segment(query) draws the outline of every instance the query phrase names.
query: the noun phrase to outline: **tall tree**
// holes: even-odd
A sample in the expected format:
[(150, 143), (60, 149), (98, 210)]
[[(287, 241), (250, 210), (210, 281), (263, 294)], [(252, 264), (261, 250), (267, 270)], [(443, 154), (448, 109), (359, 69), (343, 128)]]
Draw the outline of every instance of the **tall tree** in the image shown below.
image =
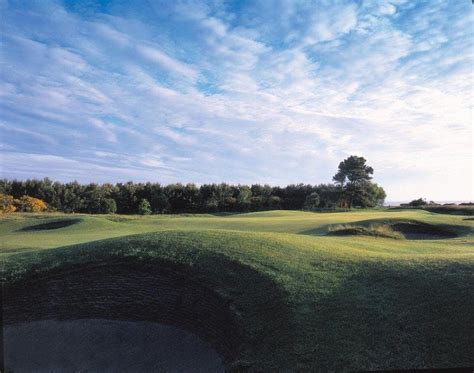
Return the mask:
[(64, 184), (61, 197), (62, 203), (62, 207), (63, 211), (68, 212), (72, 212), (72, 213), (76, 212), (81, 211), (85, 204), (84, 197), (84, 190), (83, 186), (76, 181), (75, 182)]
[(342, 196), (341, 201), (343, 205), (347, 205), (347, 207), (351, 208), (355, 197), (366, 192), (369, 182), (372, 178), (373, 168), (366, 164), (366, 158), (353, 155), (339, 163), (338, 172), (334, 175), (333, 179), (340, 187)]
[(320, 197), (318, 193), (317, 192), (313, 192), (306, 197), (305, 202), (303, 208), (310, 211), (312, 210), (316, 210), (318, 208), (320, 201)]
[(338, 171), (333, 178), (334, 181), (344, 187), (345, 183), (354, 185), (363, 183), (368, 181), (372, 179), (371, 175), (373, 174), (373, 168), (367, 165), (366, 164), (366, 158), (352, 155), (340, 163), (338, 167)]

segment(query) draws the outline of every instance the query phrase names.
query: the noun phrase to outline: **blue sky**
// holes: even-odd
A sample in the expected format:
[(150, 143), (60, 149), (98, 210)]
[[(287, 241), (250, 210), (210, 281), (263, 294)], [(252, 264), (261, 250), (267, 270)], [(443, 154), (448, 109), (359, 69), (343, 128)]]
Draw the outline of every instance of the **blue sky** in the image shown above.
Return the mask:
[(267, 183), (274, 185), (330, 182), (339, 162), (351, 154), (364, 156), (375, 170), (374, 180), (386, 188), (389, 200), (403, 200), (422, 196), (434, 200), (473, 199), (473, 135), (471, 109), (473, 97), (473, 8), (470, 0), (306, 1), (291, 0), (233, 1), (0, 1), (1, 23), (0, 122), (1, 177), (14, 178), (49, 177), (60, 181), (103, 182), (121, 181)]

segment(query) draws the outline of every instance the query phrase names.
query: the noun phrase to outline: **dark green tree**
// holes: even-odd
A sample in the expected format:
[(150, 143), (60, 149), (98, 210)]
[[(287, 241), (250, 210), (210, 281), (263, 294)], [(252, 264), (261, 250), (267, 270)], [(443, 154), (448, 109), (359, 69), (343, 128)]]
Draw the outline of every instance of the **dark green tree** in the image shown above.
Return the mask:
[(270, 196), (268, 199), (268, 208), (272, 210), (276, 210), (281, 208), (281, 198), (277, 196)]
[(355, 185), (364, 183), (372, 179), (371, 175), (373, 174), (373, 168), (367, 165), (366, 164), (366, 158), (352, 155), (340, 163), (338, 167), (338, 171), (333, 178), (334, 181), (342, 186), (349, 184)]
[(117, 208), (115, 200), (111, 198), (102, 198), (100, 201), (100, 210), (99, 212), (103, 214), (115, 214), (117, 210)]
[[(149, 202), (154, 213), (234, 212), (262, 211), (272, 209), (299, 210), (305, 208), (334, 208), (342, 204), (364, 207), (372, 207), (382, 205), (385, 195), (384, 189), (369, 180), (373, 170), (362, 162), (362, 167), (355, 167), (355, 171), (350, 166), (353, 156), (341, 163), (340, 171), (335, 175), (336, 184), (322, 184), (315, 186), (305, 184), (289, 185), (285, 187), (254, 184), (250, 187), (245, 185), (215, 184), (205, 184), (199, 187), (193, 184), (184, 185), (179, 183), (162, 186), (158, 183), (143, 183), (91, 184), (83, 185), (76, 182), (62, 183), (44, 179), (29, 179), (24, 181), (1, 179), (0, 184), (0, 192), (18, 199), (25, 195), (44, 200), (54, 209), (69, 213), (79, 212), (90, 213), (111, 213), (134, 214), (139, 213), (139, 202), (144, 199)], [(319, 205), (314, 199), (313, 192), (319, 196)]]
[(370, 200), (371, 204), (367, 206), (369, 207), (382, 207), (384, 204), (386, 196), (386, 193), (384, 189), (376, 183), (370, 182), (369, 185), (368, 189), (368, 193)]
[(407, 204), (410, 206), (416, 207), (428, 205), (428, 202), (423, 198), (419, 198), (415, 200), (413, 200)]
[(339, 163), (338, 172), (334, 175), (333, 180), (339, 185), (341, 196), (341, 206), (346, 206), (351, 208), (355, 197), (367, 191), (369, 181), (372, 180), (373, 168), (367, 165), (366, 164), (366, 158), (353, 155)]
[(250, 210), (252, 193), (251, 188), (247, 186), (243, 185), (239, 185), (238, 188), (237, 200), (238, 208), (239, 211), (246, 212)]
[(315, 187), (315, 191), (317, 192), (320, 197), (320, 202), (318, 207), (328, 209), (333, 209), (337, 207), (340, 199), (340, 187), (333, 184), (321, 184)]
[(151, 198), (151, 203), (153, 212), (156, 213), (164, 213), (168, 211), (170, 207), (167, 197), (163, 191), (159, 191), (161, 192), (154, 193)]
[(317, 192), (313, 192), (306, 197), (305, 202), (303, 208), (306, 210), (312, 211), (316, 210), (319, 206), (320, 201), (320, 197), (318, 193)]
[(85, 205), (83, 198), (83, 189), (81, 185), (77, 182), (71, 182), (73, 183), (68, 183), (63, 186), (62, 192), (60, 196), (62, 203), (62, 208), (64, 212), (73, 213), (80, 211)]
[(136, 193), (137, 193), (137, 185), (130, 181), (124, 184), (120, 183), (116, 184), (116, 187), (113, 196), (117, 204), (117, 209), (119, 213), (130, 214), (137, 213), (137, 209), (138, 201)]
[(146, 199), (141, 199), (138, 205), (138, 213), (141, 215), (150, 215), (152, 212), (151, 206), (148, 200)]

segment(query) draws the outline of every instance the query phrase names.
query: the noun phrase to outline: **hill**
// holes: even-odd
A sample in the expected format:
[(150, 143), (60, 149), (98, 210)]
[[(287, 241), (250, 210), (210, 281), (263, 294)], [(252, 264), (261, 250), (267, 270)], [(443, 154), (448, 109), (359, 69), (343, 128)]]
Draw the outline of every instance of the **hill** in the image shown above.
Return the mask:
[[(54, 318), (100, 318), (156, 321), (184, 327), (208, 341), (224, 358), (227, 369), (280, 370), (358, 370), (473, 366), (472, 349), (474, 334), (468, 330), (474, 310), (472, 275), (474, 265), (474, 222), (462, 216), (437, 214), (424, 211), (361, 210), (347, 213), (316, 213), (293, 211), (278, 211), (220, 216), (207, 215), (135, 216), (46, 215), (20, 214), (1, 218), (0, 230), (7, 323)], [(358, 227), (414, 223), (453, 233), (449, 238), (426, 235), (421, 239), (383, 237), (370, 235), (327, 235), (334, 225), (348, 224)], [(47, 300), (53, 298), (57, 301), (54, 309)]]

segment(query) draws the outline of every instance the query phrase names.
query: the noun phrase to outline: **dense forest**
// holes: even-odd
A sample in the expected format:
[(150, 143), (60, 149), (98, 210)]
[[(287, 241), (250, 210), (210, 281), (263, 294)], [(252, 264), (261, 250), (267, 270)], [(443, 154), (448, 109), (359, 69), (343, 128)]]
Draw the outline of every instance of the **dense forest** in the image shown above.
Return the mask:
[[(11, 201), (20, 201), (27, 196), (44, 201), (50, 209), (64, 212), (137, 214), (164, 213), (192, 213), (245, 212), (281, 209), (290, 210), (317, 210), (358, 207), (373, 207), (383, 205), (385, 193), (382, 187), (368, 180), (373, 170), (365, 165), (365, 159), (351, 157), (340, 164), (338, 173), (334, 177), (335, 184), (321, 184), (317, 185), (297, 184), (284, 187), (253, 184), (255, 185), (204, 184), (200, 186), (193, 184), (177, 184), (161, 185), (157, 183), (136, 183), (132, 182), (111, 184), (81, 184), (77, 182), (62, 183), (53, 181), (47, 178), (40, 180), (34, 179), (22, 181), (16, 180), (0, 180), (0, 193)], [(363, 160), (363, 168), (355, 173), (357, 180), (354, 179), (354, 165), (345, 162), (352, 160)], [(20, 207), (17, 211), (28, 210)], [(350, 166), (348, 171), (343, 167)], [(28, 206), (24, 203), (17, 206)]]

